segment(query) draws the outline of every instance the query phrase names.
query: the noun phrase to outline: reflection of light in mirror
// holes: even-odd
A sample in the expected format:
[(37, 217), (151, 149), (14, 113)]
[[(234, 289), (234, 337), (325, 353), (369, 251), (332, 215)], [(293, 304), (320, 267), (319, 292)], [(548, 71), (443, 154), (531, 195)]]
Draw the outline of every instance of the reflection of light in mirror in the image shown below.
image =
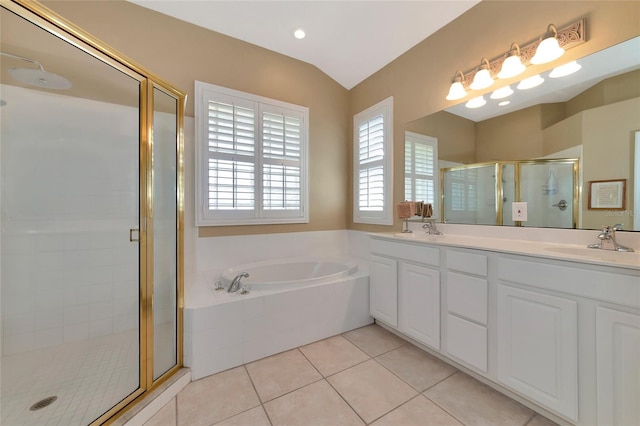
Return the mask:
[(307, 36), (306, 35), (305, 31), (301, 28), (297, 28), (293, 30), (293, 36), (297, 39), (303, 39)]
[(514, 92), (511, 88), (510, 86), (506, 86), (495, 90), (490, 96), (491, 99), (502, 99), (507, 97), (513, 94)]
[(518, 84), (517, 89), (521, 90), (525, 90), (530, 89), (536, 87), (540, 85), (544, 82), (544, 79), (538, 74), (523, 80)]
[(573, 61), (566, 64), (557, 67), (553, 69), (549, 75), (550, 78), (557, 78), (566, 76), (572, 74), (576, 72), (583, 67), (575, 61)]
[(479, 96), (468, 101), (465, 105), (468, 108), (476, 108), (484, 106), (486, 103), (486, 101), (483, 96)]
[(510, 104), (511, 102), (507, 100), (508, 101), (502, 101), (498, 103), (498, 106), (505, 106)]

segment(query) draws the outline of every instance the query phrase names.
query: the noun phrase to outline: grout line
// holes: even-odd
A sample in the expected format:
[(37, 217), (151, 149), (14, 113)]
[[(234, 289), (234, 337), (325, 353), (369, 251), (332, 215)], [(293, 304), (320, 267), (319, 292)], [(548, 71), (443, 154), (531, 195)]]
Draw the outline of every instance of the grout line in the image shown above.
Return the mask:
[(453, 372), (439, 381), (420, 392), (423, 393), (433, 388), (459, 372), (459, 371), (461, 371), (454, 367), (456, 369)]
[[(464, 425), (465, 424), (462, 419), (459, 418), (454, 414), (449, 411), (444, 407), (434, 400), (430, 398), (426, 394), (426, 390), (420, 395), (422, 395), (453, 418), (460, 423)], [(446, 378), (440, 381), (439, 383), (441, 383), (448, 379), (456, 374), (458, 374), (459, 370), (454, 373)], [(435, 385), (430, 388), (429, 389), (433, 388)]]
[(325, 379), (325, 380), (328, 384), (345, 403), (356, 415), (359, 419), (360, 418), (365, 425), (368, 425), (367, 421), (359, 414), (355, 408), (351, 406), (351, 405), (339, 391), (333, 386), (331, 382)]

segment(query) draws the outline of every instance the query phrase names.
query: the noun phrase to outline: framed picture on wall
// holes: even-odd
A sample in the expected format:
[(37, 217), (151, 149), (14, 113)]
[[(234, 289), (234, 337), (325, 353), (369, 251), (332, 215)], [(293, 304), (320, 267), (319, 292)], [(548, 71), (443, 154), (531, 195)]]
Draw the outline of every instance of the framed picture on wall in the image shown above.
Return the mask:
[(607, 210), (624, 210), (625, 208), (626, 179), (620, 179), (616, 180), (589, 181), (588, 208), (592, 210), (600, 209)]

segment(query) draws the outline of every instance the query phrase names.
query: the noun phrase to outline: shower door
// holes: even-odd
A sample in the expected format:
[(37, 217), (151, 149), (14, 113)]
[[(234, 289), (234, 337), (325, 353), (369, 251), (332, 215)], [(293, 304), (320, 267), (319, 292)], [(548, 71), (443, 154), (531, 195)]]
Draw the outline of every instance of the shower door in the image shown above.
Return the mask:
[(577, 160), (567, 159), (568, 160), (534, 160), (519, 163), (520, 200), (527, 202), (528, 216), (528, 221), (522, 222), (522, 226), (533, 227), (575, 228), (576, 224), (577, 184)]
[(182, 367), (182, 181), (181, 142), (185, 95), (35, 3), (0, 1), (0, 51), (2, 55), (0, 79), (0, 291), (1, 301), (0, 424), (5, 425), (76, 425), (101, 424)]

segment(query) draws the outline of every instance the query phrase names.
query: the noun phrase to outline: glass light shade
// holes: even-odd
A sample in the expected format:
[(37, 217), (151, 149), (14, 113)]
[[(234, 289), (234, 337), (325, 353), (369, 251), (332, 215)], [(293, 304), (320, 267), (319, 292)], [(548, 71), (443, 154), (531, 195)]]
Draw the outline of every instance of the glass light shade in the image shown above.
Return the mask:
[(555, 68), (552, 71), (549, 75), (550, 78), (557, 78), (566, 76), (576, 72), (581, 69), (581, 65), (576, 62), (577, 61), (573, 61)]
[(564, 54), (564, 49), (560, 47), (557, 39), (555, 36), (551, 36), (542, 40), (538, 46), (535, 55), (531, 58), (530, 62), (533, 64), (542, 64), (550, 62), (558, 58)]
[(494, 81), (490, 74), (489, 70), (485, 68), (481, 68), (475, 75), (473, 81), (470, 86), (471, 89), (476, 90), (480, 90), (488, 87), (492, 85)]
[(513, 77), (518, 75), (522, 73), (527, 68), (522, 63), (519, 56), (516, 54), (507, 57), (503, 63), (501, 70), (498, 74), (498, 78), (504, 79)]
[(479, 96), (468, 101), (465, 105), (468, 108), (476, 108), (484, 106), (486, 103), (486, 101), (483, 96)]
[(517, 88), (520, 90), (525, 90), (533, 88), (538, 86), (544, 82), (544, 79), (538, 74), (523, 80), (518, 84)]
[(456, 81), (451, 84), (449, 92), (447, 96), (446, 97), (447, 100), (455, 100), (463, 98), (467, 94), (462, 83), (458, 81)]
[(510, 86), (506, 86), (495, 90), (490, 96), (491, 99), (502, 99), (507, 97), (514, 93)]

